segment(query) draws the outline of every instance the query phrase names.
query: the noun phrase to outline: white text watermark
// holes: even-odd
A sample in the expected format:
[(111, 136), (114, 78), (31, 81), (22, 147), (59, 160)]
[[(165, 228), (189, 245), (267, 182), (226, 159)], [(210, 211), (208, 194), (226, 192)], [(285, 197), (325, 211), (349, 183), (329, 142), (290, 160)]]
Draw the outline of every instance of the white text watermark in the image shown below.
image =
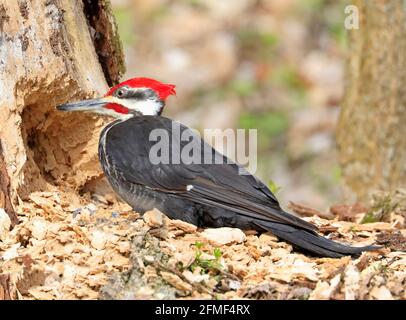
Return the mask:
[(171, 131), (159, 128), (151, 131), (149, 136), (149, 140), (154, 143), (150, 149), (149, 154), (149, 159), (151, 163), (155, 165), (162, 164), (182, 164), (187, 165), (198, 164), (213, 164), (238, 163), (243, 167), (238, 174), (255, 174), (257, 167), (257, 129), (203, 129), (203, 138), (197, 130), (182, 127), (178, 122), (173, 122)]

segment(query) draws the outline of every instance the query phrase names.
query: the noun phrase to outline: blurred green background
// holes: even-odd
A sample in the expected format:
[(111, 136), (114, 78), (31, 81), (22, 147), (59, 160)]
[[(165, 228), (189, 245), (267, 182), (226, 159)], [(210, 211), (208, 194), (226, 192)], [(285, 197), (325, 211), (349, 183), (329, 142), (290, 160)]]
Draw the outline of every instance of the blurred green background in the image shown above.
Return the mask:
[(279, 187), (277, 195), (285, 209), (289, 200), (324, 210), (333, 203), (341, 202), (340, 183), (340, 174), (335, 147), (335, 128), (343, 93), (343, 77), (346, 48), (346, 36), (344, 26), (344, 1), (300, 0), (111, 0), (125, 52), (127, 71), (124, 78), (139, 76), (150, 77), (177, 85), (177, 96), (169, 99), (165, 115), (197, 129), (210, 128), (258, 128), (258, 168), (256, 175), (265, 182)]

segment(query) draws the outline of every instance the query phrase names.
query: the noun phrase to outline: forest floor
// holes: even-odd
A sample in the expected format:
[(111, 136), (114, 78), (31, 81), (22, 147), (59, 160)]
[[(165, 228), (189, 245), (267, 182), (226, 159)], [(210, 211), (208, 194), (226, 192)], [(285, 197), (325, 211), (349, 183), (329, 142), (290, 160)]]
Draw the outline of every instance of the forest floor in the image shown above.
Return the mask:
[(379, 194), (374, 197), (371, 207), (365, 208), (360, 205), (332, 207), (330, 213), (322, 213), (312, 209), (292, 204), (291, 209), (309, 217), (303, 218), (319, 226), (322, 234), (338, 241), (361, 245), (375, 242), (382, 245), (382, 249), (364, 253), (358, 258), (345, 257), (338, 259), (311, 257), (295, 250), (288, 244), (267, 233), (260, 235), (250, 231), (244, 233), (238, 229), (198, 229), (193, 225), (177, 220), (171, 220), (155, 209), (141, 216), (127, 206), (107, 197), (77, 199), (66, 194), (45, 192), (32, 194), (29, 201), (21, 205), (18, 211), (20, 222), (12, 231), (8, 231), (6, 215), (0, 211), (0, 299), (166, 299), (171, 298), (196, 299), (406, 299), (405, 289), (406, 285), (406, 191), (400, 190), (393, 194)]

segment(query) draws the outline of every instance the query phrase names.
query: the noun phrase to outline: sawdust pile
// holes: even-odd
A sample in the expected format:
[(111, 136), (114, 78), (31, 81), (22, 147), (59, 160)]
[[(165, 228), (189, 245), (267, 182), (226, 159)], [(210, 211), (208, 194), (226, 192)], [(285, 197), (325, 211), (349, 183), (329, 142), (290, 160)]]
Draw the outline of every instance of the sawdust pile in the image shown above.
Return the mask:
[[(21, 223), (10, 232), (7, 217), (0, 209), (0, 299), (166, 299), (170, 298), (239, 299), (406, 299), (406, 262), (405, 241), (406, 191), (399, 191), (393, 196), (381, 195), (374, 197), (374, 205), (367, 211), (344, 206), (332, 209), (344, 213), (344, 221), (337, 214), (333, 220), (324, 219), (316, 215), (304, 218), (319, 226), (323, 234), (334, 240), (361, 245), (376, 241), (384, 247), (374, 252), (367, 252), (357, 259), (346, 257), (339, 259), (310, 257), (293, 250), (292, 246), (279, 240), (271, 234), (258, 234), (229, 228), (202, 230), (182, 221), (169, 219), (157, 210), (150, 211), (142, 217), (111, 197), (92, 197), (88, 195), (79, 199), (64, 193), (32, 193), (29, 201), (20, 206), (18, 212)], [(380, 219), (379, 222), (359, 223), (364, 219)]]

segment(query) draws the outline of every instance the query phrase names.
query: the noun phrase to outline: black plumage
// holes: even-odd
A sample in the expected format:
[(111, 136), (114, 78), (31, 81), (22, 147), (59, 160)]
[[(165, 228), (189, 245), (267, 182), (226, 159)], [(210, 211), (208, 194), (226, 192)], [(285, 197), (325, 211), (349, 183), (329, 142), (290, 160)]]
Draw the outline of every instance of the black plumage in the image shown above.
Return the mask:
[[(361, 247), (353, 247), (332, 241), (317, 234), (316, 226), (282, 210), (276, 198), (264, 184), (252, 175), (241, 175), (242, 167), (232, 162), (209, 146), (188, 128), (168, 118), (157, 116), (136, 116), (126, 120), (117, 120), (108, 125), (100, 134), (99, 157), (104, 171), (114, 190), (137, 211), (142, 212), (156, 207), (171, 218), (178, 219), (203, 227), (235, 227), (243, 229), (254, 229), (260, 232), (270, 231), (277, 236), (316, 255), (331, 257), (340, 257), (346, 255), (357, 255), (363, 251), (373, 249), (373, 246)], [(180, 152), (186, 144), (195, 144), (201, 151), (202, 159), (221, 157), (224, 164), (219, 164), (151, 163), (149, 156), (150, 150), (158, 142), (150, 140), (150, 134), (153, 129), (167, 130), (171, 146), (180, 146), (169, 151)], [(185, 130), (189, 130), (190, 141), (183, 141), (179, 138)], [(180, 136), (171, 134), (173, 124), (180, 127)]]

